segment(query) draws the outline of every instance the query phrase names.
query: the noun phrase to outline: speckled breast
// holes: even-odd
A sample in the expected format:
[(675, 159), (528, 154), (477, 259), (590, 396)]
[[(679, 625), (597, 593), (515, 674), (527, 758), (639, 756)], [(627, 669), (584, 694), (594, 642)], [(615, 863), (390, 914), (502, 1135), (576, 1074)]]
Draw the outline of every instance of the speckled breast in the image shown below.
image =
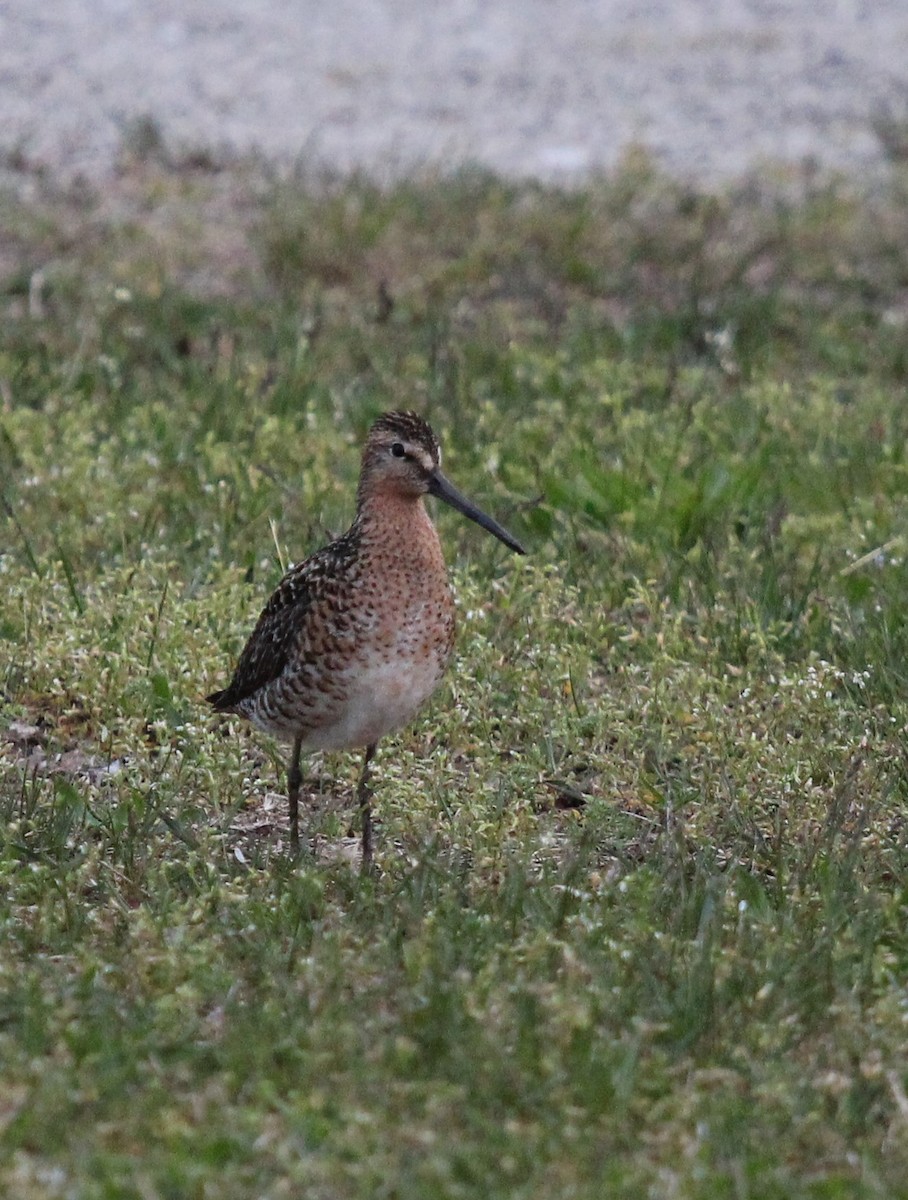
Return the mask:
[(433, 528), (429, 525), (435, 546), (423, 547), (424, 554), (389, 552), (387, 547), (377, 547), (386, 553), (365, 554), (357, 587), (358, 601), (351, 631), (356, 647), (348, 663), (337, 672), (337, 691), (342, 700), (331, 723), (311, 732), (308, 744), (331, 750), (369, 745), (387, 733), (408, 723), (440, 683), (453, 651), (455, 623), (453, 598)]
[(379, 529), (364, 530), (355, 562), (333, 588), (327, 582), (299, 632), (296, 651), (282, 674), (240, 709), (257, 726), (287, 740), (300, 736), (305, 749), (349, 749), (366, 746), (409, 722), (440, 683), (453, 650), (455, 626), (454, 605), (437, 535), (420, 505), (420, 523), (403, 528), (386, 520)]

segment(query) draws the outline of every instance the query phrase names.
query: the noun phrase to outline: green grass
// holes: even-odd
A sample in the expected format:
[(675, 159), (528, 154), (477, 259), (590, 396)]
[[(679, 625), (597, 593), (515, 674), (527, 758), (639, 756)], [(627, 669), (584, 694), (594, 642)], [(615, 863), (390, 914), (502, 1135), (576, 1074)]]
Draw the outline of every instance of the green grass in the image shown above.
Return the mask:
[[(908, 1197), (908, 841), (906, 837), (908, 686), (908, 396), (908, 189), (899, 177), (872, 197), (840, 184), (781, 180), (710, 196), (661, 178), (639, 157), (584, 191), (567, 194), (472, 174), (379, 190), (360, 180), (329, 186), (273, 180), (253, 163), (211, 173), (154, 156), (131, 164), (103, 198), (57, 191), (44, 179), (3, 197), (0, 357), (0, 1192), (13, 1198), (310, 1198), (597, 1200), (602, 1197)], [(287, 862), (282, 748), (207, 711), (200, 698), (223, 680), (284, 560), (298, 559), (349, 522), (361, 439), (375, 413), (417, 406), (439, 431), (450, 476), (532, 548), (522, 561), (447, 510), (437, 514), (459, 595), (459, 654), (445, 685), (415, 725), (382, 743), (375, 771), (378, 874), (361, 879), (349, 834), (356, 756), (309, 759), (322, 859)]]

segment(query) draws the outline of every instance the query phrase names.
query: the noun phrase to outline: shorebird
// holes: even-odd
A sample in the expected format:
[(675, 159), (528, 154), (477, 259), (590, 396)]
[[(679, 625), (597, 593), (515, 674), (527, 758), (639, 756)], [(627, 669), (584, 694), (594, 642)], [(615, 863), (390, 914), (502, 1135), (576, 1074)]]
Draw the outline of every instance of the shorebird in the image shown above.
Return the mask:
[(287, 775), (291, 852), (299, 852), (300, 757), (303, 750), (366, 749), (356, 795), (362, 823), (362, 860), (364, 868), (371, 864), (373, 844), (368, 773), (380, 737), (408, 723), (439, 684), (453, 651), (455, 622), (453, 598), (437, 532), (422, 502), (425, 495), (437, 496), (488, 531), (519, 555), (526, 552), (517, 540), (464, 496), (441, 474), (439, 442), (427, 422), (413, 412), (388, 412), (373, 423), (363, 450), (355, 519), (347, 533), (288, 570), (267, 603), (239, 659), (229, 686), (207, 697), (218, 712), (237, 714), (292, 746)]

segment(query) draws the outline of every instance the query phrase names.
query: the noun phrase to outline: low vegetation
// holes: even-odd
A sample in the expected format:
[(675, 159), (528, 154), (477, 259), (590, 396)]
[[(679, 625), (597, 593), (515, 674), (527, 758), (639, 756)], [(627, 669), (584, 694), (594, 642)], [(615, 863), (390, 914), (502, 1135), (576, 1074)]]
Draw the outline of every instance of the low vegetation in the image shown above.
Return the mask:
[[(157, 151), (130, 158), (104, 195), (62, 188), (18, 163), (0, 200), (0, 581), (0, 1192), (19, 1198), (319, 1198), (599, 1200), (603, 1197), (908, 1197), (908, 839), (908, 608), (908, 182), (897, 172), (873, 193), (810, 177), (767, 179), (714, 195), (664, 179), (639, 155), (585, 190), (567, 194), (472, 173), (379, 189), (367, 183), (273, 179), (259, 163), (171, 162)], [(446, 684), (416, 724), (382, 744), (375, 770), (378, 872), (366, 879), (357, 871), (352, 756), (310, 757), (310, 827), (320, 835), (319, 860), (288, 861), (282, 751), (262, 735), (213, 717), (200, 698), (221, 683), (281, 568), (344, 528), (351, 516), (360, 442), (372, 417), (387, 407), (417, 407), (440, 433), (448, 474), (532, 549), (521, 561), (448, 510), (436, 513), (459, 593), (459, 653)]]

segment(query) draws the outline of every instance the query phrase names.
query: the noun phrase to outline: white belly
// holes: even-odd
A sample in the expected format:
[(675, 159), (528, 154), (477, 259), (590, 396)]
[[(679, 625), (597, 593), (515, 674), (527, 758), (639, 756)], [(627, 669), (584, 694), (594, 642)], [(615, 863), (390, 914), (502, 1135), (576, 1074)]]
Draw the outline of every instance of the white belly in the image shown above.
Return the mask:
[(305, 749), (341, 750), (363, 747), (374, 743), (387, 733), (408, 723), (436, 688), (442, 676), (444, 665), (431, 658), (422, 657), (418, 659), (400, 659), (382, 662), (360, 669), (351, 675), (345, 702), (341, 711), (330, 725), (309, 732), (302, 744)]

